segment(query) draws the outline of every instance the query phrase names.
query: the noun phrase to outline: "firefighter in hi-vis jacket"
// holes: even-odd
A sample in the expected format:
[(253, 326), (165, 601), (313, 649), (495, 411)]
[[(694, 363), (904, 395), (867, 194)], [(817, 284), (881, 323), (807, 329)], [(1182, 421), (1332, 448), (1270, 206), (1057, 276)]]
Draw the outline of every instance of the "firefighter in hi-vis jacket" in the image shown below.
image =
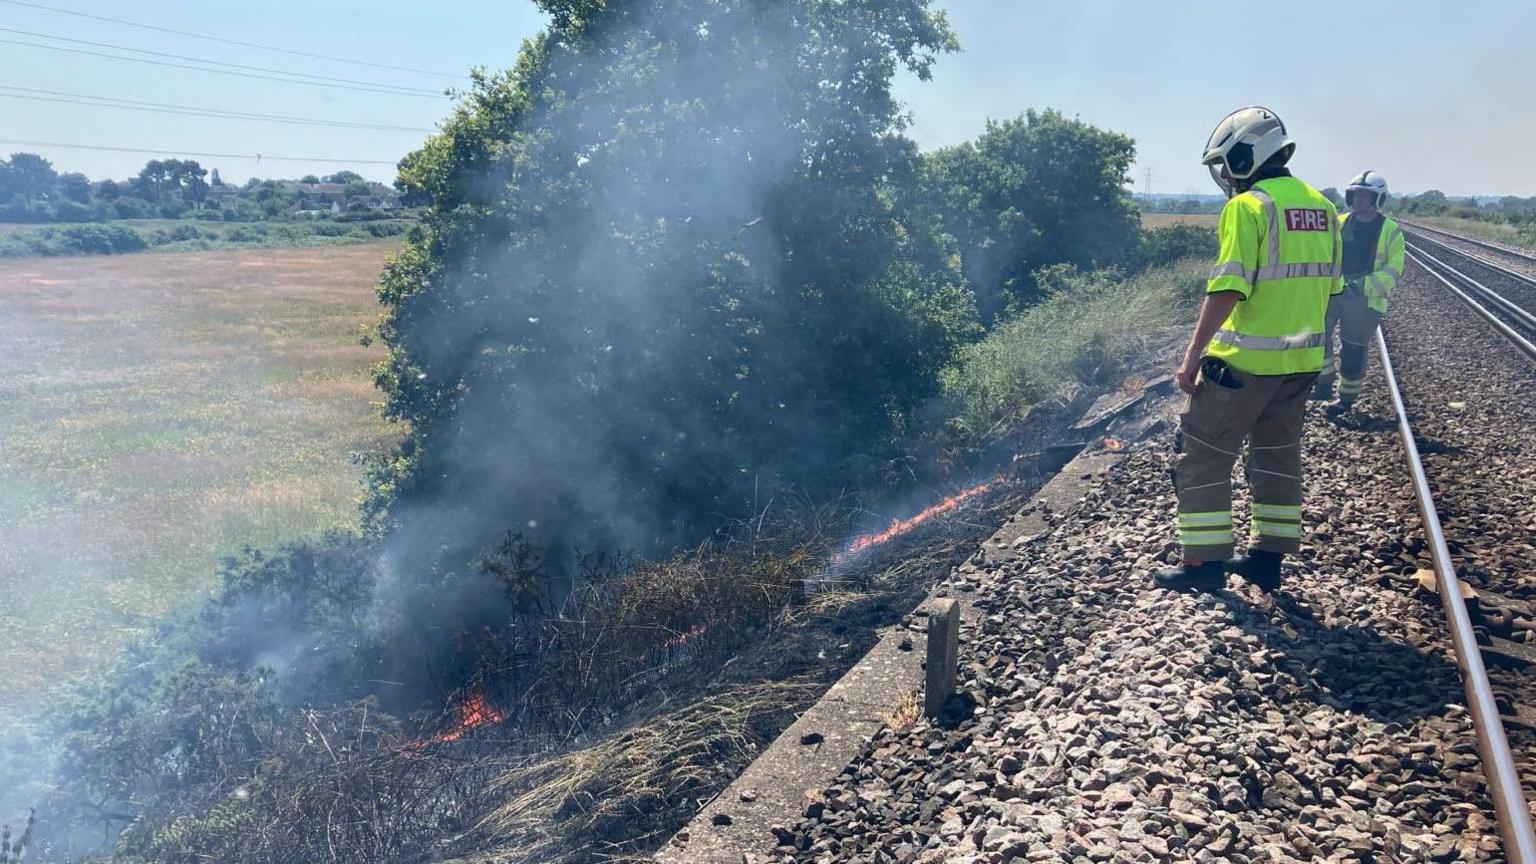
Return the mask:
[[(1279, 588), (1282, 555), (1299, 550), (1302, 509), (1301, 442), (1305, 406), (1324, 363), (1324, 324), (1330, 296), (1343, 290), (1339, 228), (1335, 206), (1316, 190), (1285, 168), (1295, 148), (1282, 121), (1268, 109), (1250, 106), (1225, 117), (1209, 138), (1202, 160), (1229, 198), (1219, 217), (1219, 253), (1194, 334), (1175, 377), (1190, 398), (1180, 420), (1174, 476), (1183, 564), (1154, 574), (1156, 584), (1170, 588), (1219, 590), (1229, 569), (1268, 591)], [(1246, 471), (1252, 498), (1252, 536), (1248, 554), (1234, 558), (1231, 470), (1245, 441), (1249, 449)]]
[(1340, 217), (1343, 246), (1342, 269), (1346, 290), (1330, 302), (1325, 329), (1325, 365), (1312, 398), (1325, 401), (1332, 397), (1335, 371), (1332, 335), (1337, 328), (1341, 345), (1337, 358), (1338, 398), (1324, 409), (1331, 417), (1348, 413), (1358, 396), (1368, 362), (1370, 341), (1387, 311), (1388, 301), (1404, 269), (1405, 239), (1397, 223), (1379, 212), (1388, 195), (1387, 180), (1375, 171), (1367, 171), (1355, 177), (1345, 189), (1345, 201), (1351, 210)]

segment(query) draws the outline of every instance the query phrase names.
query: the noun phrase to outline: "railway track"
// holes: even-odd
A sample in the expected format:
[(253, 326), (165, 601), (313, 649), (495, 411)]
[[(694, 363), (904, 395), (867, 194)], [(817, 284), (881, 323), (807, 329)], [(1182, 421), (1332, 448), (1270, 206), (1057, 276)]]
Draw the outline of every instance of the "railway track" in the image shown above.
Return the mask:
[(1536, 271), (1536, 255), (1530, 250), (1489, 241), (1457, 233), (1415, 221), (1398, 218), (1399, 225), (1408, 230), (1453, 244), (1472, 252), (1487, 255), (1491, 253), (1496, 260), (1502, 258), (1505, 265), (1512, 265), (1529, 273)]
[(1499, 831), (1507, 859), (1516, 864), (1536, 864), (1536, 839), (1517, 764), (1506, 735), (1498, 703), (1483, 657), (1473, 620), (1439, 515), (1409, 414), (1397, 379), (1386, 339), (1378, 329), (1376, 342), (1384, 379), (1396, 419), (1437, 582), (1438, 591), (1474, 725), (1482, 768), (1498, 819)]
[[(1536, 360), (1536, 302), (1536, 277), (1430, 236), (1416, 227), (1405, 229), (1408, 257), (1421, 266), (1529, 358)], [(1459, 238), (1470, 243), (1472, 238)]]
[[(1277, 595), (1266, 595), (1234, 576), (1218, 595), (1169, 594), (1147, 587), (1148, 573), (1175, 555), (1165, 446), (1141, 446), (1019, 559), (990, 572), (954, 576), (952, 590), (971, 594), (979, 616), (962, 631), (961, 688), (976, 702), (976, 713), (951, 728), (919, 723), (887, 728), (808, 807), (805, 818), (765, 844), (763, 860), (810, 862), (1085, 861), (1536, 861), (1529, 815), (1536, 776), (1536, 572), (1536, 368), (1471, 303), (1447, 302), (1454, 288), (1520, 335), (1515, 323), (1467, 278), (1513, 299), (1510, 284), (1417, 240), (1416, 260), (1394, 298), (1386, 334), (1354, 420), (1335, 426), (1318, 412), (1308, 420), (1306, 538)], [(1457, 582), (1476, 592), (1464, 603)]]

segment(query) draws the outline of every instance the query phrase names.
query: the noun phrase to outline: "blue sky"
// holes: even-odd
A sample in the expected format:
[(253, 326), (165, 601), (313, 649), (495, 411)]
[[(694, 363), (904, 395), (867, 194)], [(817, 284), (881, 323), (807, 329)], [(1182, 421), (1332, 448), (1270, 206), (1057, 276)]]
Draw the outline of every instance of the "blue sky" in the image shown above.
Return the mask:
[[(1527, 157), (1536, 129), (1530, 94), (1536, 90), (1536, 5), (1506, 0), (1466, 4), (1382, 2), (1269, 4), (1265, 20), (1232, 21), (1228, 16), (1242, 4), (1041, 0), (951, 0), (943, 3), (965, 49), (942, 60), (931, 83), (902, 79), (897, 90), (914, 115), (910, 134), (926, 147), (956, 143), (978, 134), (986, 119), (1010, 117), (1030, 107), (1055, 107), (1099, 125), (1129, 133), (1138, 140), (1137, 189), (1150, 167), (1154, 192), (1213, 191), (1196, 157), (1212, 125), (1231, 108), (1258, 102), (1280, 112), (1298, 142), (1297, 172), (1319, 186), (1339, 185), (1364, 167), (1383, 171), (1398, 190), (1536, 195), (1536, 165)], [(312, 52), (449, 72), (512, 63), (520, 42), (543, 24), (538, 11), (522, 0), (483, 0), (219, 3), (187, 0), (28, 0), (62, 8)], [(422, 138), (419, 132), (324, 128), (188, 117), (0, 98), (0, 138), (232, 154), (265, 153), (269, 160), (199, 158), (229, 179), (328, 172), (347, 167), (384, 180), (391, 168), (347, 160), (393, 161)], [(0, 44), (0, 86), (425, 128), (446, 114), (446, 101), (232, 77)], [(337, 64), (158, 33), (0, 2), (0, 27), (244, 64), (413, 87), (440, 88), (454, 79)], [(0, 144), (0, 151), (27, 149), (43, 153), (61, 169), (119, 178), (134, 173), (149, 155)], [(273, 162), (270, 156), (324, 157), (324, 162)], [(34, 36), (0, 31), (0, 40), (49, 42)]]

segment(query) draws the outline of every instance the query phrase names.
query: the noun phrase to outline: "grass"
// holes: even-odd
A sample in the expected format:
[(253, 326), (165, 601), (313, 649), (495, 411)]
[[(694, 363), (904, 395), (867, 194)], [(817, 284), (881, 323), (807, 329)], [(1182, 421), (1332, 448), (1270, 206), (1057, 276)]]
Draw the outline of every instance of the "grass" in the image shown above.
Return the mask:
[(1143, 212), (1140, 217), (1141, 226), (1145, 229), (1149, 229), (1175, 225), (1195, 225), (1215, 228), (1217, 224), (1219, 214), (1215, 213), (1182, 214), (1172, 213), (1155, 213)]
[(964, 348), (957, 364), (945, 374), (945, 386), (960, 403), (960, 421), (967, 433), (984, 440), (1016, 424), (1030, 407), (1080, 384), (1102, 386), (1151, 365), (1174, 363), (1169, 346), (1185, 332), (1199, 303), (1209, 260), (1194, 255), (1174, 264), (1153, 268), (1126, 280), (1109, 273), (1058, 270), (1047, 273), (1040, 284), (1050, 292), (1047, 299), (995, 328), (984, 340)]
[(356, 522), (357, 472), (348, 455), (385, 445), (392, 433), (373, 410), (369, 370), (382, 351), (355, 344), (359, 327), (377, 316), (371, 287), (393, 243), (343, 248), (0, 261), (0, 468), (0, 593), (7, 597), (0, 624), (0, 706), (22, 706), (69, 677), (94, 669), (171, 608), (210, 586), (218, 558), (247, 544), (264, 545)]
[(1536, 247), (1536, 238), (1524, 234), (1513, 225), (1503, 222), (1495, 222), (1447, 216), (1424, 216), (1410, 215), (1405, 218), (1456, 233), (1514, 246)]

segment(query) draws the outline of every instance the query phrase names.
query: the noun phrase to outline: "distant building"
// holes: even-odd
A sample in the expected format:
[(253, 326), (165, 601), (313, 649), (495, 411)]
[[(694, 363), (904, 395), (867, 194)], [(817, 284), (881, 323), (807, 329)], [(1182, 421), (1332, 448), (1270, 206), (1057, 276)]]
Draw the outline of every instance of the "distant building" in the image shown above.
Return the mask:
[(289, 211), (292, 215), (313, 217), (328, 214), (338, 214), (342, 212), (341, 202), (337, 199), (328, 202), (312, 200), (298, 200)]
[(288, 181), (284, 185), (301, 199), (332, 201), (338, 201), (344, 199), (346, 188), (345, 184), (327, 183), (307, 183)]

